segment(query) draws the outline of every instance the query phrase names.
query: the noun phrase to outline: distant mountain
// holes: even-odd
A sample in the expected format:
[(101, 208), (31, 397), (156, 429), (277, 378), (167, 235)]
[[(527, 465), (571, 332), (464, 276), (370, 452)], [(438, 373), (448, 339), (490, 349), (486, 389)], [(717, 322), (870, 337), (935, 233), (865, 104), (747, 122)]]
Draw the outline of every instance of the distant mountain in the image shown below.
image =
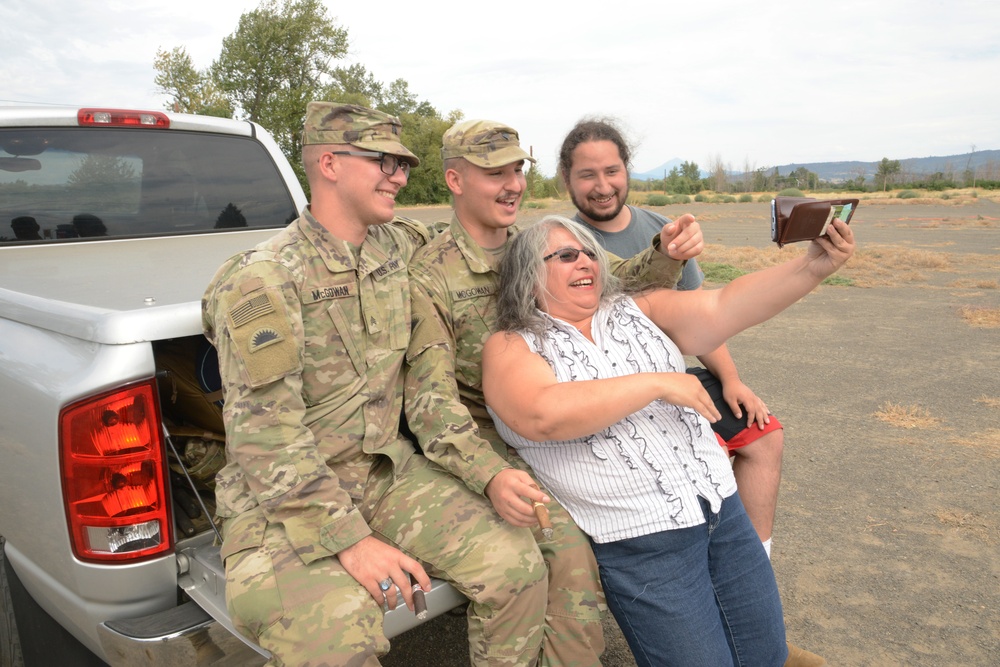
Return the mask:
[[(887, 156), (890, 160), (900, 159), (902, 174), (933, 174), (939, 172), (959, 176), (968, 168), (976, 168), (988, 163), (1000, 163), (1000, 150), (986, 150), (956, 155), (901, 159)], [(809, 171), (817, 174), (820, 179), (834, 182), (855, 178), (862, 168), (869, 179), (877, 172), (880, 160), (872, 162), (854, 161), (804, 163), (791, 163), (776, 166), (780, 174), (787, 175), (799, 167), (804, 167)], [(682, 164), (684, 160), (675, 158), (654, 169), (646, 172), (631, 174), (632, 178), (643, 180), (662, 179), (675, 166)], [(742, 172), (733, 172), (732, 175), (737, 176)], [(765, 168), (770, 172), (776, 167)], [(702, 177), (707, 176), (706, 172), (702, 171)]]

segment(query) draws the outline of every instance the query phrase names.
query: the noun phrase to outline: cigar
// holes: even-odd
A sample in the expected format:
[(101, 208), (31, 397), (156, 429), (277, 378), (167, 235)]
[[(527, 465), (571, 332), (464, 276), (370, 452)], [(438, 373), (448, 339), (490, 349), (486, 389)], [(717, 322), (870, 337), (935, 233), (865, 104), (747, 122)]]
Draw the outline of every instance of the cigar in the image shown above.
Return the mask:
[(553, 537), (553, 529), (548, 509), (547, 509), (543, 503), (536, 501), (533, 504), (534, 513), (539, 523), (543, 536), (547, 540), (551, 540)]
[(426, 619), (428, 613), (425, 595), (424, 591), (419, 584), (413, 584), (412, 590), (413, 596), (414, 612), (417, 619), (422, 620)]
[[(533, 501), (533, 507), (536, 518), (538, 520), (542, 533), (544, 539), (551, 540), (553, 536), (553, 528), (548, 510), (543, 503), (537, 501)], [(538, 489), (538, 485), (532, 484), (532, 488)]]

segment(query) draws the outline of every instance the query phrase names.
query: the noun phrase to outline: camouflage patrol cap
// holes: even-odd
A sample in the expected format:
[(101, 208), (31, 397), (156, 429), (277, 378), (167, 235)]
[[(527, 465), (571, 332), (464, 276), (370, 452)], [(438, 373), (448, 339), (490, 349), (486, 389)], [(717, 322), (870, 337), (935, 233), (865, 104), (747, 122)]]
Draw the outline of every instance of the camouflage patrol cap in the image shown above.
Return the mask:
[(302, 138), (302, 145), (319, 144), (349, 144), (363, 150), (386, 153), (398, 156), (414, 166), (419, 165), (419, 159), (400, 142), (401, 123), (398, 118), (379, 111), (365, 108), (357, 105), (332, 102), (313, 101), (308, 104), (306, 114)]
[(520, 147), (518, 133), (512, 128), (496, 121), (484, 120), (469, 120), (458, 123), (445, 132), (442, 141), (442, 159), (461, 157), (480, 167), (499, 167), (521, 160), (536, 161)]

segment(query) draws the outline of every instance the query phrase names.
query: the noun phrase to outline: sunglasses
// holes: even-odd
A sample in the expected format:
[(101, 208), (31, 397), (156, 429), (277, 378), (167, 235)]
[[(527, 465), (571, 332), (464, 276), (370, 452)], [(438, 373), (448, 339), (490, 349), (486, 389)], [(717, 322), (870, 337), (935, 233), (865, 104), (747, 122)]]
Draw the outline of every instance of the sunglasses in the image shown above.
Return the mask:
[(391, 176), (401, 169), (404, 175), (408, 178), (410, 171), (410, 164), (402, 160), (396, 155), (380, 152), (368, 151), (332, 151), (333, 154), (342, 155), (347, 155), (374, 158), (378, 158), (381, 172), (386, 175)]
[(576, 261), (581, 253), (593, 261), (597, 261), (597, 256), (594, 251), (587, 249), (580, 249), (569, 247), (563, 248), (543, 257), (542, 262), (547, 261), (557, 256), (559, 261), (565, 263), (571, 263)]

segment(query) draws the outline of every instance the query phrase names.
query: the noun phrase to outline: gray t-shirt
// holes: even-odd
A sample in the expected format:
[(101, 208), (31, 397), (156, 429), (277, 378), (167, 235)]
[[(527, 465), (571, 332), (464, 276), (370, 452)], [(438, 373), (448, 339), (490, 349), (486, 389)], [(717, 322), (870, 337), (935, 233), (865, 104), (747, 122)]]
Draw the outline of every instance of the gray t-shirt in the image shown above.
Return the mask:
[[(587, 227), (595, 236), (598, 242), (608, 251), (622, 258), (630, 258), (649, 247), (653, 237), (658, 235), (664, 225), (670, 223), (670, 219), (656, 213), (628, 205), (632, 220), (624, 230), (616, 232), (604, 231), (586, 222), (578, 213), (573, 219)], [(675, 289), (683, 291), (696, 289), (701, 286), (704, 276), (696, 260), (691, 258), (685, 265)]]

